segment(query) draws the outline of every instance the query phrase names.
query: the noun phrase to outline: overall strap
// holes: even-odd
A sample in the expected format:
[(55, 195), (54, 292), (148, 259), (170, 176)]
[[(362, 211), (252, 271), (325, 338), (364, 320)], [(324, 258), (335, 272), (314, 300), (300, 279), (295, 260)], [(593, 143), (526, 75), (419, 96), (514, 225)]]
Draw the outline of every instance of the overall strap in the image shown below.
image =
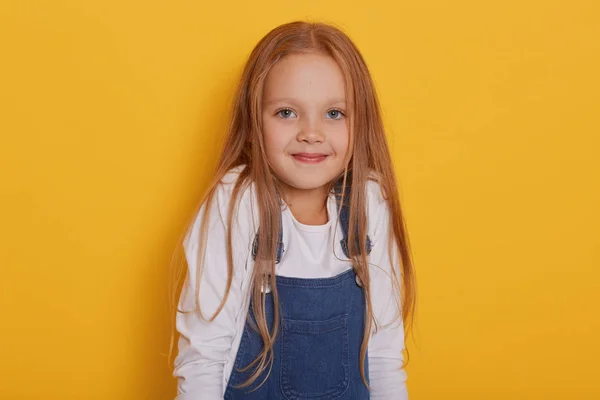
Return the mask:
[[(275, 263), (278, 264), (281, 260), (284, 251), (283, 235), (282, 218), (280, 218), (280, 223), (278, 239), (277, 245), (276, 258)], [(258, 251), (258, 232), (254, 238), (252, 249), (252, 255), (254, 260), (256, 260), (256, 256)]]
[[(337, 208), (340, 214), (340, 222), (343, 233), (343, 238), (340, 242), (343, 251), (346, 257), (349, 258), (348, 240), (349, 234), (350, 204), (351, 184), (352, 176), (350, 170), (347, 174), (347, 181), (343, 205), (342, 202), (342, 195), (343, 177), (338, 180), (334, 186), (334, 191), (336, 200)], [(355, 224), (356, 232), (356, 247), (359, 255), (361, 251), (358, 231), (358, 223)], [(367, 233), (366, 238), (366, 249), (367, 255), (371, 253), (372, 245), (371, 240)]]

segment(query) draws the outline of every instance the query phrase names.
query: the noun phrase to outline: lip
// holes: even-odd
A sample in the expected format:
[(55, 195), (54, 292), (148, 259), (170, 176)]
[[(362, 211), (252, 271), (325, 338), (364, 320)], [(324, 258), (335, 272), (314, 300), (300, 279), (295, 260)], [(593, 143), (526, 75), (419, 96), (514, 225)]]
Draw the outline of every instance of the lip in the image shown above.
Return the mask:
[(292, 156), (295, 160), (303, 163), (312, 164), (317, 164), (323, 161), (327, 158), (328, 154), (318, 153), (294, 153), (296, 154), (292, 154)]

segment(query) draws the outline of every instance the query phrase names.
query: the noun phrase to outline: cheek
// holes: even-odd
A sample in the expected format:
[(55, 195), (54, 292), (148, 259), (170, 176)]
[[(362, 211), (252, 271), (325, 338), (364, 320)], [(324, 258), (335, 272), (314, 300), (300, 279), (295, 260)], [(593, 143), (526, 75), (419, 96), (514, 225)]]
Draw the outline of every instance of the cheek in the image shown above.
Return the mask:
[(338, 156), (344, 156), (348, 148), (349, 142), (349, 133), (346, 128), (340, 129), (336, 134), (332, 136), (332, 146), (334, 150)]
[(276, 138), (275, 131), (276, 133), (276, 128), (270, 118), (266, 118), (264, 116), (262, 121), (263, 129), (263, 137), (266, 149), (268, 150), (269, 148), (273, 147), (273, 142)]
[(263, 124), (263, 135), (266, 155), (270, 159), (278, 155), (283, 151), (285, 147), (285, 143), (283, 142), (281, 132), (277, 129), (276, 124), (270, 124), (266, 123), (268, 124)]
[(293, 129), (291, 124), (271, 119), (263, 119), (263, 136), (267, 152), (282, 151), (289, 144), (291, 135), (293, 135)]

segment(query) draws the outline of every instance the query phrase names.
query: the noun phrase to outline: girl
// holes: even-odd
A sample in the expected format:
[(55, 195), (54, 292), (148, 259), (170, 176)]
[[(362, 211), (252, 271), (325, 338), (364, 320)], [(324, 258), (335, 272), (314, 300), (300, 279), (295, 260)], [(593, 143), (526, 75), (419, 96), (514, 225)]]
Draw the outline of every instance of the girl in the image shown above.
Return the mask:
[(414, 279), (407, 236), (401, 211), (397, 187), (374, 86), (363, 58), (351, 40), (337, 28), (322, 23), (292, 22), (273, 29), (257, 44), (245, 66), (234, 104), (232, 119), (214, 179), (182, 240), (188, 268), (180, 277), (175, 321), (179, 339), (173, 374), (178, 380), (178, 400), (221, 399), (407, 399), (403, 354), (405, 333), (414, 305)]

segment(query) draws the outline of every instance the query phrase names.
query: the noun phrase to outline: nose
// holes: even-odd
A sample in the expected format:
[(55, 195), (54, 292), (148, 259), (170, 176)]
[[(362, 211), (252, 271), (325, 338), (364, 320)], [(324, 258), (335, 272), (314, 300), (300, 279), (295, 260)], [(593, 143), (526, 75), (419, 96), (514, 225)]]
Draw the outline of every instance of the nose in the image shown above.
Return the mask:
[(322, 143), (325, 139), (325, 135), (319, 122), (318, 119), (306, 119), (302, 125), (301, 124), (300, 130), (297, 135), (297, 139), (299, 142), (312, 143)]

